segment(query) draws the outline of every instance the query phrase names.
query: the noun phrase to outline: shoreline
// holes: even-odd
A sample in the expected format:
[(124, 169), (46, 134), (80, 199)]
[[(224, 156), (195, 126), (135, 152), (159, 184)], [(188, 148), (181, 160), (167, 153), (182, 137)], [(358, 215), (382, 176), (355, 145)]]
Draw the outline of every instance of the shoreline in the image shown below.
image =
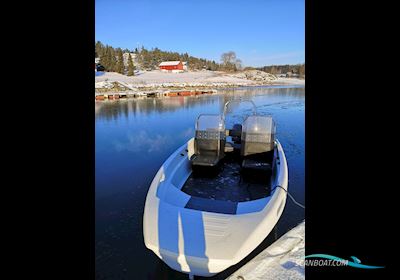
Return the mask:
[(236, 74), (216, 73), (210, 71), (198, 72), (190, 72), (177, 74), (154, 72), (141, 73), (139, 76), (128, 77), (117, 73), (109, 72), (103, 73), (95, 78), (95, 96), (97, 100), (111, 99), (108, 97), (112, 95), (112, 99), (136, 97), (158, 97), (181, 96), (198, 95), (211, 92), (215, 93), (219, 90), (251, 87), (296, 86), (305, 86), (305, 80), (294, 78), (278, 78), (266, 73), (262, 81), (243, 78), (243, 73)]
[(129, 91), (112, 91), (114, 90), (99, 92), (95, 91), (95, 100), (111, 100), (127, 98), (163, 98), (191, 96), (196, 96), (210, 94), (220, 94), (219, 91), (228, 90), (262, 87), (304, 87), (306, 84), (294, 84), (274, 83), (276, 84), (240, 85), (229, 85), (217, 88), (217, 87), (210, 86), (198, 87), (194, 88), (186, 87), (170, 89), (152, 88), (146, 88), (146, 90)]

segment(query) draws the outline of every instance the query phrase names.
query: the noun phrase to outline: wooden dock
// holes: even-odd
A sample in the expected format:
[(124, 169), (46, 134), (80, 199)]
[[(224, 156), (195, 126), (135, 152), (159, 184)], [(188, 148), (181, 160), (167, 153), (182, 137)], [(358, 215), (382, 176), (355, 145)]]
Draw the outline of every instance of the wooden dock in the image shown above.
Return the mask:
[(213, 94), (218, 92), (215, 90), (187, 90), (165, 91), (161, 90), (145, 91), (135, 91), (131, 91), (121, 92), (106, 92), (108, 93), (96, 92), (95, 95), (95, 100), (101, 101), (108, 100), (114, 100), (128, 98), (146, 97), (149, 98), (172, 97), (189, 96), (195, 96), (207, 94)]

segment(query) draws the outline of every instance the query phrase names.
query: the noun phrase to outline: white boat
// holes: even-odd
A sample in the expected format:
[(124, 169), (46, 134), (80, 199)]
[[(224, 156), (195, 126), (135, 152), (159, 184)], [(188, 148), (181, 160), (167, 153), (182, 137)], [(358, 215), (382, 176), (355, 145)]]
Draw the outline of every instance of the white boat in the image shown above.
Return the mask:
[(225, 129), (225, 114), (229, 101), (225, 106), (224, 113), (220, 115), (200, 115), (197, 120), (195, 137), (191, 139), (174, 152), (163, 164), (153, 179), (147, 194), (143, 219), (143, 230), (145, 245), (170, 267), (175, 270), (189, 274), (190, 279), (194, 276), (212, 276), (236, 264), (248, 255), (267, 237), (278, 221), (285, 207), (288, 182), (288, 170), (285, 155), (281, 145), (275, 137), (275, 125), (272, 117), (257, 115), (255, 105), (253, 115), (248, 116), (242, 125), (236, 124), (230, 129)]

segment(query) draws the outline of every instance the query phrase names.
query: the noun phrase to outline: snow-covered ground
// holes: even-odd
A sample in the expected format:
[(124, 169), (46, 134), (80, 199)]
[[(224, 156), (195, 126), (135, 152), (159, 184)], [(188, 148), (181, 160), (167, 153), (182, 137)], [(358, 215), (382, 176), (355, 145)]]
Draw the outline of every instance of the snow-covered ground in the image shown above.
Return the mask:
[(278, 77), (277, 80), (272, 83), (276, 84), (280, 84), (295, 85), (305, 85), (305, 81), (304, 79), (292, 78), (282, 78)]
[(223, 74), (224, 73), (209, 71), (199, 71), (193, 72), (173, 73), (163, 72), (156, 70), (152, 71), (146, 72), (140, 72), (135, 76), (129, 77), (118, 73), (112, 72), (107, 72), (100, 76), (95, 77), (96, 82), (99, 82), (107, 80), (110, 81), (119, 81), (124, 82), (130, 84), (151, 84), (174, 83), (211, 83), (216, 82), (237, 83), (250, 82), (246, 79), (242, 79)]
[(130, 77), (113, 72), (106, 72), (100, 75), (98, 72), (95, 77), (96, 86), (104, 84), (100, 82), (120, 82), (137, 87), (139, 86), (152, 87), (177, 85), (182, 87), (187, 86), (210, 86), (237, 85), (241, 86), (245, 85), (274, 84), (297, 84), (304, 85), (304, 80), (297, 79), (277, 78), (269, 74), (259, 71), (250, 73), (246, 72), (231, 74), (214, 71), (194, 71), (179, 73), (172, 73), (162, 72), (158, 70), (146, 72), (140, 72), (134, 76)]
[(235, 280), (239, 279), (252, 280), (258, 280), (262, 279), (267, 280), (279, 280), (281, 279), (304, 280), (305, 278), (304, 258), (305, 254), (305, 221), (288, 232), (254, 258), (226, 279), (227, 280)]

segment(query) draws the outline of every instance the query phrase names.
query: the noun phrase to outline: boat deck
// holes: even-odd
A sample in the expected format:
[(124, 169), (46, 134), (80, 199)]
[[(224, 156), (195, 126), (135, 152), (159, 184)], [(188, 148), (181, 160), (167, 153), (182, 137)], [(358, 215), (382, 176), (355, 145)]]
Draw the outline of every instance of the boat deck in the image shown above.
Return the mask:
[(220, 172), (214, 176), (207, 174), (201, 174), (192, 173), (184, 185), (181, 190), (186, 193), (194, 197), (206, 199), (227, 201), (228, 202), (241, 202), (254, 200), (266, 197), (270, 195), (270, 180), (264, 180), (262, 184), (258, 182), (250, 182), (242, 179), (240, 163), (235, 157), (228, 157), (223, 160)]

